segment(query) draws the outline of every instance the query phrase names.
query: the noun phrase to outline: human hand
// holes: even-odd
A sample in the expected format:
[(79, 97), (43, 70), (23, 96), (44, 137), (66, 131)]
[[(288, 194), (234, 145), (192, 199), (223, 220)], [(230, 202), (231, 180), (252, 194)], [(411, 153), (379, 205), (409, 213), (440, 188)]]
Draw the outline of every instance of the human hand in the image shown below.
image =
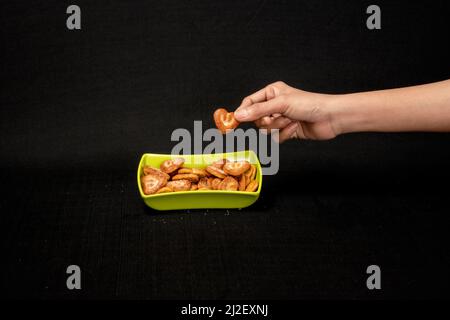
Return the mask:
[(339, 135), (336, 129), (333, 125), (332, 113), (330, 111), (327, 103), (331, 95), (314, 93), (301, 90), (291, 87), (280, 81), (269, 85), (255, 93), (243, 99), (242, 103), (236, 110), (234, 114), (235, 118), (240, 122), (247, 122), (254, 121), (257, 127), (264, 129), (279, 129), (278, 140), (280, 143), (292, 138), (322, 140), (331, 139)]

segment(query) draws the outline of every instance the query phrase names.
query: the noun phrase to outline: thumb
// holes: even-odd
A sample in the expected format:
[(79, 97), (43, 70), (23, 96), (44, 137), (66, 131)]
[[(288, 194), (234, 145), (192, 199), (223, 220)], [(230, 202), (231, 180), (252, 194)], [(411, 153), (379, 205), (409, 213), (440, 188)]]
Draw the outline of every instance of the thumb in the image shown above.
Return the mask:
[(253, 104), (249, 106), (239, 108), (235, 111), (234, 115), (236, 119), (240, 122), (245, 122), (254, 121), (265, 116), (269, 116), (276, 113), (283, 114), (286, 110), (288, 106), (286, 100), (283, 96), (280, 96), (264, 102), (262, 102)]

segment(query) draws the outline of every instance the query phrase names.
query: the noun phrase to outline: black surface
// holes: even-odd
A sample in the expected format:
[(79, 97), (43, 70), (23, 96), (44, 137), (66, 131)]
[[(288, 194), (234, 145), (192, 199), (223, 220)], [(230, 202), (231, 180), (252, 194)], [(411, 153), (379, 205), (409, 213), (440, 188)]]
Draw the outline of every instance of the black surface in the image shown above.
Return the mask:
[[(450, 134), (351, 134), (326, 142), (290, 141), (282, 146), (280, 174), (265, 178), (260, 201), (245, 210), (199, 210), (161, 213), (145, 208), (137, 192), (135, 172), (140, 155), (145, 152), (166, 153), (172, 149), (171, 131), (180, 127), (192, 129), (194, 120), (203, 120), (205, 128), (212, 126), (211, 115), (214, 106), (237, 106), (244, 96), (277, 79), (311, 91), (338, 93), (404, 86), (446, 79), (450, 76), (448, 41), (448, 5), (445, 0), (418, 3), (377, 1), (382, 10), (382, 30), (370, 31), (365, 28), (367, 1), (251, 1), (245, 2), (151, 1), (76, 1), (82, 11), (82, 31), (68, 31), (65, 26), (67, 1), (20, 2), (3, 0), (0, 11), (2, 52), (1, 129), (1, 290), (3, 297), (84, 298), (361, 298), (448, 297), (449, 273), (448, 218)], [(382, 290), (376, 292), (365, 289), (367, 265), (378, 264), (382, 270)], [(67, 265), (78, 264), (82, 270), (82, 290), (70, 291), (65, 288)]]

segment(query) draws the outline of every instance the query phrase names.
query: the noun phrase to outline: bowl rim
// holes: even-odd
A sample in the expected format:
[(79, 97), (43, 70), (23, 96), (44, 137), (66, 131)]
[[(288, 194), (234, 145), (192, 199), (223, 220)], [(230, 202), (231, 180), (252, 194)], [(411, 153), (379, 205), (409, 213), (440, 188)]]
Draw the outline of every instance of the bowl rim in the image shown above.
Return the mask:
[[(258, 196), (260, 193), (262, 185), (262, 168), (258, 157), (256, 153), (252, 150), (242, 150), (244, 151), (239, 151), (223, 153), (205, 154), (193, 154), (175, 155), (169, 154), (149, 153), (145, 153), (141, 156), (138, 167), (137, 172), (137, 182), (140, 195), (143, 199), (172, 196), (183, 195), (190, 194), (188, 195), (199, 194), (223, 194), (234, 195), (232, 194), (251, 196)], [(240, 154), (247, 154), (253, 154), (256, 160), (256, 163), (251, 163), (257, 166), (257, 172), (259, 172), (258, 183), (258, 188), (255, 192), (239, 191), (215, 190), (195, 190), (195, 192), (191, 191), (181, 191), (147, 195), (143, 193), (143, 192), (140, 180), (140, 170), (143, 165), (143, 160), (148, 156), (162, 156), (171, 158), (176, 157), (208, 156), (223, 157)]]

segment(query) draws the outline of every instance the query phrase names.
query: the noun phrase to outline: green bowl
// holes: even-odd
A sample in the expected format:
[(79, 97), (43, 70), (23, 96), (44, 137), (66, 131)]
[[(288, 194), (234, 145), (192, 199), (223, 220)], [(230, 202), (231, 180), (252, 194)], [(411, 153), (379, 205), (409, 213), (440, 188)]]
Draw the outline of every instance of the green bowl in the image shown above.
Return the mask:
[[(242, 208), (252, 205), (259, 197), (262, 184), (262, 172), (260, 163), (256, 154), (252, 150), (227, 153), (213, 154), (178, 155), (162, 154), (155, 154), (147, 153), (142, 155), (137, 172), (137, 182), (140, 194), (146, 205), (156, 210), (198, 209), (219, 208)], [(147, 165), (158, 168), (163, 161), (177, 157), (181, 157), (185, 159), (184, 167), (199, 168), (203, 168), (215, 161), (225, 158), (232, 161), (246, 160), (255, 165), (257, 169), (256, 177), (259, 185), (256, 192), (231, 191), (215, 190), (207, 190), (185, 191), (165, 193), (149, 195), (144, 194), (141, 186), (140, 179), (143, 173), (143, 167)]]

